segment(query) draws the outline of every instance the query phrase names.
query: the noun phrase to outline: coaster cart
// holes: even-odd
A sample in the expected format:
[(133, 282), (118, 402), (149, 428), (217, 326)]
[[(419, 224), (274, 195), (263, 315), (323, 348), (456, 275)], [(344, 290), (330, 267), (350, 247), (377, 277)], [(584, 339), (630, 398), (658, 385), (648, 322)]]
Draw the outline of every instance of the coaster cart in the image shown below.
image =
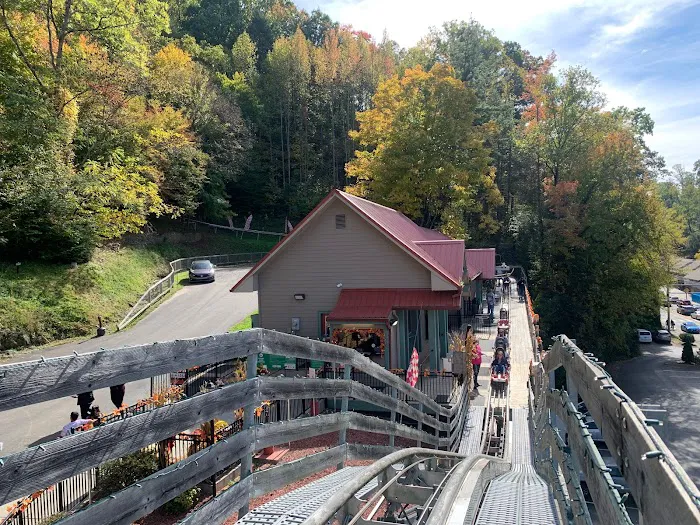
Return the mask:
[[(508, 353), (508, 348), (505, 339), (508, 335), (509, 329), (510, 328), (508, 319), (499, 319), (498, 331), (494, 347), (494, 360), (496, 357), (498, 350), (503, 350), (507, 359)], [(491, 387), (494, 392), (505, 392), (509, 381), (509, 365), (506, 369), (498, 372), (492, 369), (491, 374)], [(500, 312), (504, 312), (502, 308)]]
[(500, 371), (492, 370), (491, 375), (491, 389), (495, 392), (505, 392), (507, 388), (509, 381), (509, 371), (507, 367), (504, 371)]

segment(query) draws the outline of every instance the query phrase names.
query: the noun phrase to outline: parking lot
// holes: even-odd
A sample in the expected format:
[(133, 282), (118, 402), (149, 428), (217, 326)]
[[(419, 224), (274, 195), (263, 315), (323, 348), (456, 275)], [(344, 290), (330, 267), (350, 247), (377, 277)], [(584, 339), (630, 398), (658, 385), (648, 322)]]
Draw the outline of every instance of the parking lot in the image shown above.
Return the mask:
[[(677, 337), (680, 333), (680, 323), (692, 318), (675, 313), (675, 307), (672, 311), (672, 318), (676, 324), (676, 328), (673, 332), (674, 338), (671, 344), (648, 343), (640, 345), (642, 355), (633, 359), (610, 364), (608, 368), (616, 383), (637, 403), (659, 404), (662, 408), (667, 410), (667, 420), (665, 425), (657, 429), (668, 446), (694, 482), (700, 485), (700, 404), (700, 367), (681, 363), (681, 344)], [(700, 343), (700, 336), (695, 337)]]

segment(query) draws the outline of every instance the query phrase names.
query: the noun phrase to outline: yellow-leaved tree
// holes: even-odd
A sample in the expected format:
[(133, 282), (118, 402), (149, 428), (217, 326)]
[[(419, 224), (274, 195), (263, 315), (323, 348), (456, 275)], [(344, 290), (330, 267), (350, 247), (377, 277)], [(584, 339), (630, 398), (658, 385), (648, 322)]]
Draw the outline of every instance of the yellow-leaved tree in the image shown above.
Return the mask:
[(456, 78), (452, 67), (437, 63), (427, 72), (420, 66), (406, 70), (402, 77), (395, 76), (379, 84), (373, 99), (373, 107), (358, 114), (359, 130), (350, 132), (350, 137), (359, 143), (360, 148), (345, 168), (352, 183), (346, 190), (399, 210), (425, 227), (438, 228), (448, 235), (459, 238), (479, 237), (493, 233), (499, 228), (494, 211), (504, 202), (495, 182), (495, 168), (491, 166), (490, 152), (484, 145), (485, 137), (493, 131), (493, 125), (475, 125), (476, 96), (466, 84)]

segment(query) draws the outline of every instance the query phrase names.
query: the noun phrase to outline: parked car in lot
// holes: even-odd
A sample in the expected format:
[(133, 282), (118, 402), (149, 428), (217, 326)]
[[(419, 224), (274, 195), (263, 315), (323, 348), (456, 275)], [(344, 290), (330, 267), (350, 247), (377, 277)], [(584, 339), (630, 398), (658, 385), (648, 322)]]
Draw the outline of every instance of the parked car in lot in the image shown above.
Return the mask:
[(667, 330), (659, 330), (654, 333), (654, 340), (658, 343), (670, 343), (672, 342), (672, 338), (671, 333)]
[(677, 313), (684, 315), (690, 315), (694, 312), (696, 311), (696, 307), (691, 305), (679, 305), (677, 308)]
[(671, 296), (669, 299), (671, 304), (676, 304), (679, 302), (680, 298), (676, 296)]
[(691, 318), (698, 320), (700, 319), (700, 310), (696, 309), (695, 311), (690, 314)]
[(687, 299), (680, 299), (680, 297), (677, 301), (677, 304), (680, 306), (691, 306), (692, 304), (693, 303), (689, 300)]
[(638, 335), (638, 342), (641, 343), (652, 343), (652, 335), (650, 331), (649, 330), (641, 329), (637, 329)]
[(208, 260), (199, 260), (192, 263), (189, 270), (189, 282), (215, 282), (215, 266)]
[(696, 334), (700, 333), (700, 325), (693, 321), (686, 321), (681, 324), (681, 331), (688, 333)]

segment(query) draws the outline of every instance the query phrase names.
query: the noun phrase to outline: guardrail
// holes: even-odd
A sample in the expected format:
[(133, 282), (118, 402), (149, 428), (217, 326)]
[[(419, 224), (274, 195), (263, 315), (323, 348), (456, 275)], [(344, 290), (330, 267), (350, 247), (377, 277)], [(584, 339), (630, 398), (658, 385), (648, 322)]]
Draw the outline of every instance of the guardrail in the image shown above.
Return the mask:
[[(567, 379), (577, 390), (591, 416), (601, 430), (604, 441), (629, 486), (629, 490), (646, 523), (700, 523), (700, 493), (653, 427), (659, 421), (647, 419), (640, 409), (614, 382), (601, 363), (591, 354), (584, 354), (567, 336), (559, 335), (540, 363), (533, 364), (531, 382), (534, 389), (533, 399), (536, 404), (535, 422), (545, 420), (536, 424), (535, 434), (552, 431), (552, 424), (542, 411), (557, 415), (558, 419), (566, 424), (569, 442), (566, 451), (584, 473), (597, 511), (603, 523), (628, 523), (629, 519), (622, 504), (625, 500), (618, 495), (619, 487), (614, 484), (594, 444), (582, 414), (576, 408), (576, 398), (570, 399), (567, 393), (549, 390), (549, 373), (560, 367), (565, 368)], [(568, 490), (578, 492), (576, 485), (571, 483)], [(549, 448), (555, 452), (559, 446), (554, 442)], [(565, 472), (571, 468), (561, 463), (560, 468)]]
[[(241, 480), (189, 516), (187, 523), (221, 523), (239, 508), (244, 515), (251, 495), (293, 482), (303, 472), (314, 473), (323, 465), (343, 463), (350, 448), (346, 439), (348, 429), (388, 435), (390, 448), (397, 437), (445, 450), (456, 450), (468, 405), (468, 388), (464, 388), (452, 406), (443, 406), (354, 350), (264, 329), (253, 329), (234, 333), (81, 354), (0, 366), (0, 411), (33, 404), (86, 390), (88, 384), (94, 389), (235, 358), (246, 358), (246, 380), (228, 385), (150, 411), (5, 456), (0, 463), (0, 502), (7, 502), (160, 441), (207, 421), (229, 417), (236, 410), (243, 408), (242, 430), (79, 512), (63, 519), (60, 523), (83, 524), (132, 522), (227, 466), (241, 460)], [(256, 450), (337, 431), (339, 446), (307, 460), (303, 468), (280, 467), (277, 475), (252, 473), (252, 456)], [(343, 367), (343, 379), (256, 377), (258, 356), (265, 353), (337, 363)], [(318, 399), (340, 397), (342, 411), (295, 420), (255, 424), (255, 411), (264, 400)], [(391, 414), (387, 420), (347, 411), (349, 398), (369, 403)], [(386, 393), (351, 380), (353, 367), (375, 377), (386, 385)], [(378, 451), (387, 455), (387, 446)]]
[(192, 262), (196, 260), (210, 260), (213, 264), (221, 266), (246, 264), (247, 263), (254, 263), (260, 260), (266, 254), (262, 252), (256, 252), (252, 253), (246, 253), (215, 255), (209, 255), (177, 259), (169, 263), (171, 268), (170, 273), (148, 288), (120, 322), (116, 325), (118, 330), (123, 329), (152, 305), (172, 289), (175, 283), (175, 275), (180, 272), (188, 269)]

